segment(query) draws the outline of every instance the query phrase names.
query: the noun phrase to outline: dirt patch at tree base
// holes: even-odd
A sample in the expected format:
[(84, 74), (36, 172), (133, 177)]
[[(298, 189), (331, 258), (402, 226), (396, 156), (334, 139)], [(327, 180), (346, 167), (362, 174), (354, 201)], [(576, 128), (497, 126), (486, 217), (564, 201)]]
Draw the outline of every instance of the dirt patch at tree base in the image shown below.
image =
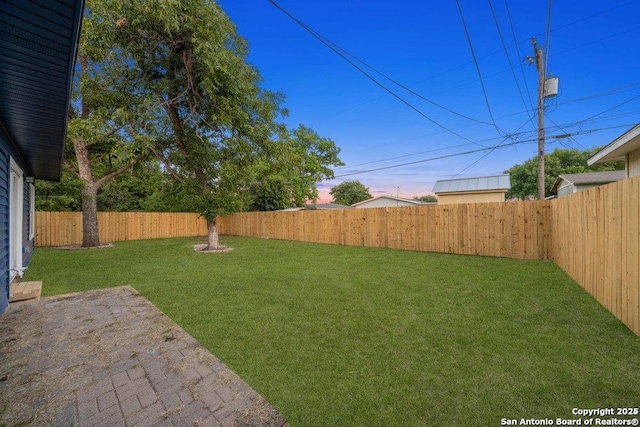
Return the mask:
[(72, 245), (55, 247), (55, 249), (64, 250), (80, 250), (101, 249), (112, 248), (116, 246), (112, 243), (106, 243), (98, 246), (90, 247), (84, 247), (80, 245)]
[(229, 252), (233, 250), (233, 248), (224, 246), (221, 246), (217, 248), (213, 249), (205, 249), (207, 248), (207, 244), (196, 244), (198, 245), (194, 245), (194, 249), (196, 252), (211, 253), (224, 253)]

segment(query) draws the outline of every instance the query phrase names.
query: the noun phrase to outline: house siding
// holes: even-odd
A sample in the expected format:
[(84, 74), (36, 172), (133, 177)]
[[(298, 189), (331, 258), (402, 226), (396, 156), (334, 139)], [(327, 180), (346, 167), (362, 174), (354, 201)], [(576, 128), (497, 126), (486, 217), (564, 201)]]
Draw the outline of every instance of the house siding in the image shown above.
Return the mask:
[(446, 194), (444, 193), (437, 194), (438, 198), (438, 205), (450, 204), (471, 203), (503, 202), (505, 201), (506, 190), (502, 191), (496, 192), (459, 193)]
[(628, 154), (628, 177), (631, 177), (640, 175), (640, 149), (633, 151)]
[(9, 295), (9, 282), (10, 278), (9, 273), (9, 185), (10, 161), (8, 145), (4, 137), (0, 132), (0, 315), (8, 305)]
[(574, 192), (574, 186), (570, 183), (563, 179), (562, 184), (558, 189), (557, 192), (557, 196), (560, 197), (575, 193)]
[(358, 208), (368, 208), (389, 207), (401, 207), (412, 206), (416, 206), (419, 204), (408, 202), (406, 202), (399, 200), (383, 198), (378, 198), (380, 199), (375, 199), (368, 202), (362, 203), (353, 207)]
[[(9, 269), (10, 267), (10, 238), (9, 234), (10, 220), (10, 187), (11, 159), (17, 162), (20, 168), (24, 169), (19, 159), (10, 147), (4, 134), (0, 132), (0, 314), (2, 314), (7, 307), (10, 293), (10, 283), (11, 277)], [(29, 228), (30, 222), (36, 218), (31, 218), (30, 211), (31, 198), (30, 197), (30, 185), (23, 179), (23, 219), (21, 227), (22, 233), (22, 266), (26, 267), (29, 263), (35, 247), (35, 239), (29, 239)]]

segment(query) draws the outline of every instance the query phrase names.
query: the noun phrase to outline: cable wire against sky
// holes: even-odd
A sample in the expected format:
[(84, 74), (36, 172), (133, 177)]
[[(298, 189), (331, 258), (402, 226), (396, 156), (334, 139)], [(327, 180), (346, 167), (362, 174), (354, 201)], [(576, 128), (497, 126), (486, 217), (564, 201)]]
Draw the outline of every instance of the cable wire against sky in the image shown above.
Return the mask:
[[(533, 138), (528, 140), (515, 141), (508, 144), (497, 145), (489, 147), (485, 147), (473, 150), (435, 157), (382, 167), (361, 171), (356, 171), (334, 176), (334, 179), (366, 173), (406, 166), (433, 161), (471, 154), (494, 149), (502, 148), (529, 143), (536, 143), (538, 138)], [(602, 128), (585, 130), (574, 132), (569, 135), (559, 135), (563, 138), (577, 135), (586, 134), (607, 130), (621, 128), (627, 128), (633, 125), (629, 124), (626, 124)], [(549, 138), (556, 138), (556, 136), (552, 136)]]
[(503, 135), (504, 133), (497, 125), (492, 112), (483, 78), (475, 52), (471, 38), (464, 16), (459, 0), (456, 0), (456, 2), (465, 33), (470, 49), (476, 69), (478, 74), (486, 105), (492, 122), (499, 134)]
[(519, 45), (515, 31), (508, 3), (508, 0), (504, 0), (504, 2), (508, 18), (513, 39), (516, 50), (517, 56), (520, 60), (519, 63), (521, 72), (525, 86), (527, 94), (527, 98), (529, 101), (529, 106), (532, 112), (535, 108), (532, 101), (531, 94), (529, 88), (528, 81), (524, 69), (525, 56), (520, 52)]
[(330, 41), (297, 18), (273, 0), (267, 0), (273, 5), (280, 10), (297, 24), (331, 50), (377, 85), (386, 91), (404, 104), (415, 111), (423, 117), (432, 123), (457, 137), (474, 144), (482, 146), (482, 144), (479, 144), (445, 126), (431, 118), (409, 102), (380, 82), (352, 61)]
[(551, 26), (552, 6), (552, 0), (548, 0), (547, 22), (545, 51), (546, 57), (544, 62), (545, 66), (544, 72), (545, 78), (548, 74), (548, 65), (550, 41)]
[(493, 4), (493, 0), (488, 0), (492, 15), (493, 19), (495, 25), (505, 54), (513, 77), (521, 100), (525, 109), (530, 120), (530, 122), (533, 118), (529, 111), (517, 77), (507, 48), (506, 43), (502, 34), (495, 10)]
[(451, 175), (451, 178), (457, 177), (463, 173), (467, 170), (476, 165), (491, 154), (497, 149), (503, 146), (506, 141), (510, 139), (515, 141), (514, 135), (521, 129), (531, 122), (536, 118), (530, 116), (528, 120), (526, 121), (512, 134), (507, 135), (503, 140), (503, 141), (493, 148), (491, 149), (476, 160), (461, 170), (461, 171), (454, 175)]

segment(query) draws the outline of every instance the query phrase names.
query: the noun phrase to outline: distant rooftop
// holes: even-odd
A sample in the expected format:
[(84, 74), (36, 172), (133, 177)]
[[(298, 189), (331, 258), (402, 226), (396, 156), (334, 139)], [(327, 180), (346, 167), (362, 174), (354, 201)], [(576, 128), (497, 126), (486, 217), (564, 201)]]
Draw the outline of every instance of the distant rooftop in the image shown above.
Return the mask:
[(443, 180), (436, 181), (432, 191), (437, 194), (440, 193), (467, 192), (481, 191), (502, 190), (507, 190), (511, 188), (510, 181), (510, 177), (508, 174), (470, 178)]
[(316, 210), (337, 209), (348, 209), (352, 207), (348, 205), (344, 205), (333, 203), (326, 203), (324, 204), (308, 204), (304, 207), (308, 210)]
[(394, 201), (398, 201), (410, 203), (417, 205), (421, 205), (425, 203), (418, 200), (412, 199), (408, 199), (392, 196), (384, 195), (382, 196), (378, 196), (359, 202), (352, 205), (354, 207), (374, 200), (383, 199), (389, 199)]
[(573, 184), (583, 185), (590, 184), (605, 184), (618, 181), (623, 179), (627, 176), (625, 170), (618, 170), (614, 171), (593, 172), (577, 174), (561, 174), (557, 179), (551, 191), (553, 192), (557, 192), (562, 180), (566, 181)]

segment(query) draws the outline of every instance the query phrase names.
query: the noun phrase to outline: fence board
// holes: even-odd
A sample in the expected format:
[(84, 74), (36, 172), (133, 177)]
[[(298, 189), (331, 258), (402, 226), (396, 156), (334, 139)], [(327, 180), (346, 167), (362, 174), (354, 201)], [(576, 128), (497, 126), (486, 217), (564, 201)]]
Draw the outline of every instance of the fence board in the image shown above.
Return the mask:
[(257, 237), (363, 246), (380, 247), (420, 251), (425, 251), (532, 259), (542, 259), (550, 253), (544, 246), (550, 246), (545, 239), (546, 234), (542, 228), (550, 201), (530, 201), (513, 203), (481, 203), (437, 206), (433, 205), (414, 207), (389, 207), (385, 208), (278, 212), (261, 212), (239, 213), (218, 219), (221, 233)]
[[(98, 212), (99, 234), (102, 242), (107, 242), (156, 238), (203, 236), (207, 234), (206, 221), (197, 214), (193, 213), (148, 213)], [(36, 234), (36, 245), (40, 247), (77, 245), (82, 243), (82, 214), (78, 212), (36, 212), (35, 222)]]
[(640, 176), (594, 188), (552, 201), (551, 208), (551, 220), (553, 231), (550, 241), (554, 261), (588, 292), (615, 315), (634, 332), (640, 335), (640, 236)]

